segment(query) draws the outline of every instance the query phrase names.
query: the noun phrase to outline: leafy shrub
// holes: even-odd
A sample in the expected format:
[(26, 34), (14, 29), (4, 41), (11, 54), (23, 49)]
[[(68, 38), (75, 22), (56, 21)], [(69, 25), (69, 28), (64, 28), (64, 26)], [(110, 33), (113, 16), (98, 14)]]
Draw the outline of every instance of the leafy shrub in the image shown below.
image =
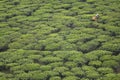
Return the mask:
[(56, 5), (55, 4), (54, 9), (62, 9), (60, 8), (68, 10), (69, 9), (72, 7), (70, 4), (62, 4), (60, 5)]
[(18, 63), (10, 63), (5, 65), (8, 67), (11, 67), (18, 66)]
[(87, 0), (87, 2), (92, 4), (93, 2), (94, 4), (95, 0)]
[(99, 72), (99, 73), (104, 75), (105, 74), (113, 73), (113, 70), (110, 68), (105, 67), (101, 67), (96, 70)]
[(119, 63), (114, 60), (107, 60), (103, 62), (102, 65), (103, 67), (107, 67), (116, 68), (119, 66)]
[(62, 79), (58, 76), (53, 76), (55, 77), (51, 77), (50, 80), (60, 80)]
[(108, 74), (106, 74), (104, 78), (103, 76), (103, 80), (107, 80), (105, 79), (110, 80), (119, 80), (119, 78), (116, 74), (112, 73)]
[(56, 67), (52, 70), (56, 72), (62, 73), (69, 70), (67, 67)]
[(119, 52), (120, 48), (119, 41), (119, 39), (115, 39), (115, 40), (110, 41), (103, 44), (100, 48), (101, 49), (110, 51), (115, 52)]
[(81, 78), (81, 80), (89, 80), (89, 78)]
[[(20, 39), (15, 42), (11, 43), (10, 45), (9, 43), (9, 47), (13, 49), (18, 49), (22, 48), (22, 49), (26, 48), (27, 49), (31, 49), (33, 47), (30, 45), (33, 45), (35, 43), (36, 43), (35, 37), (34, 37), (30, 34), (25, 34), (27, 35), (22, 35)], [(33, 44), (30, 44), (32, 41)], [(25, 47), (28, 46), (28, 48)]]
[(75, 76), (69, 76), (62, 79), (65, 80), (77, 80), (79, 78)]
[(70, 35), (66, 36), (67, 41), (71, 43), (77, 43), (75, 42), (79, 41), (80, 37), (78, 34), (68, 34)]
[(8, 43), (10, 42), (9, 39), (3, 38), (5, 37), (0, 37), (0, 50), (3, 51), (7, 49), (8, 49)]
[(49, 51), (50, 49), (50, 51), (59, 50), (60, 49), (60, 45), (57, 43), (51, 43), (53, 44), (49, 44), (45, 47), (46, 48), (44, 49)]
[[(86, 73), (86, 77), (88, 77), (90, 79), (96, 79), (100, 77), (100, 74), (98, 72), (94, 71), (87, 71)], [(91, 73), (92, 73), (92, 74), (91, 75)]]
[(69, 71), (66, 71), (61, 74), (64, 76), (73, 76), (75, 74)]
[(24, 44), (21, 44), (17, 42), (15, 42), (10, 44), (9, 43), (9, 48), (12, 49), (18, 49), (23, 48)]
[(53, 63), (48, 64), (53, 68), (58, 67), (59, 67), (63, 66), (63, 62), (55, 62)]
[[(105, 55), (111, 55), (112, 53), (112, 52), (104, 50), (95, 50), (93, 51), (92, 51), (86, 54), (86, 57), (89, 57), (88, 60), (90, 57), (90, 56), (95, 56), (97, 57), (93, 57), (94, 60), (94, 58), (98, 60), (98, 58), (99, 58)], [(92, 57), (91, 57), (90, 61), (92, 58)]]
[(119, 27), (113, 26), (106, 26), (105, 28), (106, 30), (111, 32), (111, 36), (115, 36), (120, 34)]
[(90, 61), (89, 64), (90, 66), (99, 67), (102, 65), (102, 62), (100, 61), (95, 60), (97, 61)]
[(62, 61), (63, 60), (58, 57), (55, 57), (49, 56), (47, 57), (41, 58), (40, 61), (46, 64), (56, 62)]
[(4, 77), (0, 77), (1, 80), (6, 80), (8, 79)]
[(102, 61), (111, 60), (112, 59), (112, 55), (104, 55), (100, 57), (101, 62)]
[(76, 53), (78, 52), (75, 53), (71, 56), (68, 58), (68, 60), (73, 61), (78, 65), (76, 66), (81, 66), (85, 64), (87, 61), (85, 58), (85, 56), (81, 53), (83, 52), (80, 52)]
[(74, 67), (76, 68), (72, 68), (71, 71), (72, 73), (73, 71), (73, 74), (79, 77), (81, 77), (85, 76), (85, 72), (80, 68), (78, 67)]
[(62, 59), (63, 61), (64, 59), (64, 63), (65, 62), (69, 60), (73, 60), (68, 58), (72, 58), (72, 56), (76, 54), (76, 55), (81, 52), (76, 51), (72, 50), (74, 51), (54, 51), (54, 53), (53, 54)]
[(98, 56), (94, 54), (93, 55), (91, 51), (90, 53), (85, 54), (85, 58), (89, 61), (93, 61), (91, 60), (95, 61), (93, 60), (98, 60)]
[[(22, 65), (23, 64), (29, 64), (33, 63), (33, 60), (29, 59), (25, 59), (23, 58), (21, 59), (15, 62), (17, 62), (17, 63)], [(36, 64), (37, 64), (37, 63), (36, 62)]]
[(77, 0), (81, 2), (86, 2), (88, 0)]
[(71, 69), (72, 68), (77, 66), (77, 64), (73, 62), (68, 62), (64, 63), (65, 66)]
[(0, 28), (9, 28), (8, 24), (3, 22), (4, 23), (1, 22)]
[(88, 52), (93, 50), (97, 48), (98, 48), (98, 47), (100, 43), (96, 41), (92, 40), (92, 41), (87, 42), (81, 45), (78, 49), (84, 52)]
[(32, 74), (26, 73), (20, 73), (22, 74), (17, 74), (16, 77), (18, 79), (23, 79), (21, 80), (29, 79), (31, 79), (29, 78), (33, 75)]
[(84, 65), (86, 66), (82, 66), (82, 70), (86, 72), (89, 71), (95, 71), (97, 69), (95, 67), (91, 66), (90, 66)]
[(46, 80), (47, 78), (47, 74), (45, 73), (39, 73), (41, 72), (32, 74), (31, 79), (38, 80)]
[(5, 74), (1, 72), (0, 73), (0, 77), (4, 76)]
[(59, 73), (60, 72), (52, 71), (44, 71), (43, 73), (47, 75), (49, 77), (60, 76)]
[(77, 0), (62, 0), (64, 4), (65, 3), (70, 4), (75, 2)]
[(40, 55), (32, 55), (32, 54), (27, 57), (30, 59), (34, 60), (38, 60), (43, 57)]
[(79, 40), (80, 42), (84, 42), (84, 43), (89, 41), (93, 39), (94, 37), (95, 36), (82, 32), (81, 33), (79, 36), (80, 36)]
[(98, 38), (94, 40), (101, 42), (104, 42), (112, 40), (112, 39), (113, 38), (108, 35), (100, 35), (97, 37)]
[[(61, 50), (65, 51), (68, 50), (66, 51), (76, 50), (76, 45), (71, 43), (65, 42), (67, 41), (62, 41), (58, 44), (61, 44)], [(63, 44), (64, 44), (64, 45), (63, 46)]]
[(40, 70), (45, 71), (50, 71), (52, 69), (51, 66), (47, 65), (42, 65), (41, 67), (40, 65)]
[(34, 70), (38, 70), (40, 66), (39, 64), (33, 63), (31, 64), (26, 64), (16, 67), (15, 67), (11, 70), (15, 70), (15, 69), (19, 70), (19, 69), (27, 72), (30, 71)]
[[(13, 66), (15, 67), (11, 67), (10, 70), (12, 72), (19, 71), (21, 68), (21, 66)], [(21, 71), (22, 71), (22, 70), (21, 69)]]

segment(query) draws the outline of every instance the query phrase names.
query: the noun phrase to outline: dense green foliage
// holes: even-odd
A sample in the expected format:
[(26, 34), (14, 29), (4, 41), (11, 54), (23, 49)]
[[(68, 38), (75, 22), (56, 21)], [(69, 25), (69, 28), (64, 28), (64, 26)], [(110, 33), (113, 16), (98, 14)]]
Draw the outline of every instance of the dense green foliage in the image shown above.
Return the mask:
[[(120, 4), (119, 6), (120, 0), (0, 0), (0, 80), (119, 80), (120, 78)], [(90, 19), (97, 14), (95, 13), (99, 13), (100, 17), (97, 22)]]

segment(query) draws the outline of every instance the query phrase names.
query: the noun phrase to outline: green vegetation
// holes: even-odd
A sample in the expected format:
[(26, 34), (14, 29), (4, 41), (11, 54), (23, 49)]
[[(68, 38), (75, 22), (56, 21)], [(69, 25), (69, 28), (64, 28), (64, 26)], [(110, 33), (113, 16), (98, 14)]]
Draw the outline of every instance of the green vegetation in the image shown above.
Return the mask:
[[(120, 14), (120, 9), (119, 0), (0, 0), (0, 80), (120, 80)], [(98, 12), (100, 17), (97, 21), (92, 21), (92, 17), (96, 15)]]

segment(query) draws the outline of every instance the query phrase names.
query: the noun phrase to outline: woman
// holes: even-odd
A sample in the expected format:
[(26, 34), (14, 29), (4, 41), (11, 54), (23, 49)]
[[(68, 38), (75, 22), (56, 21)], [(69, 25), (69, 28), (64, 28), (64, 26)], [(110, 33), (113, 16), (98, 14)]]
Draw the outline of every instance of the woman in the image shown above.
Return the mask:
[(93, 21), (97, 21), (99, 17), (99, 16), (98, 12), (95, 17), (94, 15), (92, 18)]

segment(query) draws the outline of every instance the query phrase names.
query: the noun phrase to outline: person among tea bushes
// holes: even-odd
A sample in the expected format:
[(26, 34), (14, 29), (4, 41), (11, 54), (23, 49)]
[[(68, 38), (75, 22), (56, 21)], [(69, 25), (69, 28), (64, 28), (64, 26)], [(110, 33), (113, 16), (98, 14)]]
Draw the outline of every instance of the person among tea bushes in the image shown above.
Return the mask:
[(92, 18), (92, 21), (97, 21), (99, 17), (99, 16), (98, 12), (95, 17), (94, 15)]

